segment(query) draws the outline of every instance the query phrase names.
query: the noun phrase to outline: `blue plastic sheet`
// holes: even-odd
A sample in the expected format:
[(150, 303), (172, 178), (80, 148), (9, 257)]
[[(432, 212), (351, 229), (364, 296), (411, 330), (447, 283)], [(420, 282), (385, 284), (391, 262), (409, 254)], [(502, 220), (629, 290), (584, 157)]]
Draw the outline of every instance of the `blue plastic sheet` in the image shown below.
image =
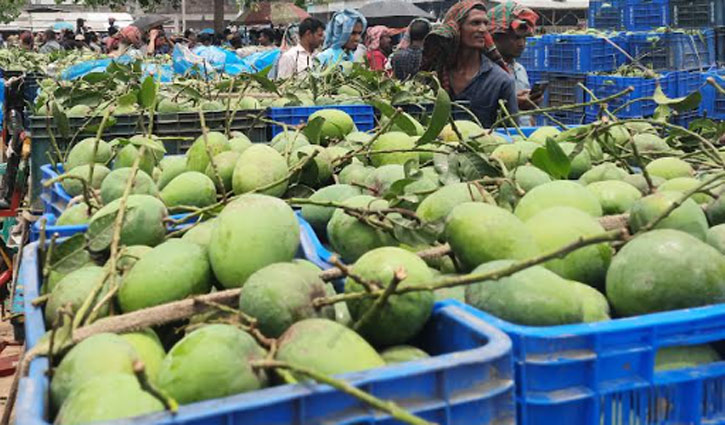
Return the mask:
[[(75, 80), (91, 73), (100, 72), (105, 72), (107, 68), (114, 60), (110, 58), (82, 62), (71, 66), (61, 73), (61, 78), (65, 80)], [(173, 70), (170, 64), (147, 63), (143, 63), (142, 68), (144, 75), (153, 75), (161, 82), (171, 82), (173, 79)], [(128, 56), (121, 56), (115, 60), (120, 63), (127, 64), (133, 60)]]

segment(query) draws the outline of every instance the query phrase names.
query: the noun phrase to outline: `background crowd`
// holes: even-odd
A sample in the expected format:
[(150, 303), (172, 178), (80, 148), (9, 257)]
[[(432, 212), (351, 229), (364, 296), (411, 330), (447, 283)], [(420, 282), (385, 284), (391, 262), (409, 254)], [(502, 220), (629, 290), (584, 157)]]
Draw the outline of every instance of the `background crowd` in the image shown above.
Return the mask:
[[(76, 22), (75, 31), (69, 28), (59, 31), (50, 29), (34, 34), (26, 31), (7, 41), (23, 49), (51, 53), (62, 50), (84, 49), (113, 56), (128, 55), (138, 57), (170, 54), (177, 43), (193, 49), (197, 46), (216, 46), (234, 51), (240, 57), (267, 50), (279, 52), (270, 74), (273, 78), (294, 78), (314, 67), (334, 66), (346, 62), (364, 62), (371, 69), (401, 80), (413, 78), (421, 71), (433, 73), (453, 98), (470, 102), (471, 108), (483, 125), (491, 125), (504, 107), (510, 113), (535, 108), (544, 93), (532, 92), (526, 71), (516, 60), (523, 53), (527, 37), (535, 33), (538, 16), (535, 12), (512, 1), (500, 3), (489, 10), (481, 0), (463, 0), (456, 3), (437, 24), (424, 19), (415, 19), (403, 31), (379, 25), (368, 27), (366, 19), (357, 11), (345, 9), (334, 14), (327, 24), (312, 16), (297, 24), (291, 24), (283, 30), (270, 28), (258, 30), (230, 27), (222, 33), (214, 33), (211, 29), (198, 32), (188, 30), (182, 34), (168, 35), (161, 24), (142, 30), (134, 25), (118, 28), (113, 18), (109, 18), (107, 32), (101, 35), (90, 30), (81, 18)], [(523, 117), (521, 124), (530, 125), (530, 118)]]

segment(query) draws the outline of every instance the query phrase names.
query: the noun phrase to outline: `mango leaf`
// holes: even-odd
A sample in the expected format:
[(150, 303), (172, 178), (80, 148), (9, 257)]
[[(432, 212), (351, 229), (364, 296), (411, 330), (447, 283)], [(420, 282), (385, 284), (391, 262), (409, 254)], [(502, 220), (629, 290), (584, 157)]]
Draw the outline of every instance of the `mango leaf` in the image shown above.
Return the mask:
[(112, 147), (124, 147), (128, 144), (131, 143), (130, 139), (126, 138), (115, 138), (109, 142), (109, 146)]
[[(105, 132), (105, 130), (111, 128), (116, 125), (117, 121), (116, 117), (110, 116), (106, 119), (105, 125), (104, 123), (102, 132)], [(86, 130), (92, 133), (97, 133), (100, 128), (102, 120), (95, 124), (91, 124), (86, 126), (85, 129)]]
[(137, 102), (138, 98), (138, 91), (134, 90), (122, 96), (120, 96), (117, 100), (117, 105), (120, 106), (131, 106), (135, 104)]
[(418, 159), (410, 159), (405, 162), (404, 167), (404, 175), (407, 177), (419, 178), (422, 176), (422, 172), (419, 167)]
[(392, 217), (388, 216), (393, 225), (393, 235), (396, 240), (403, 244), (412, 246), (431, 245), (437, 241), (441, 231), (437, 226), (426, 225), (420, 226), (414, 221), (410, 219), (399, 217)]
[(65, 274), (77, 269), (90, 261), (90, 254), (85, 249), (85, 237), (81, 232), (68, 238), (62, 242), (56, 243), (53, 249), (49, 260), (51, 269), (61, 274)]
[(109, 74), (105, 72), (92, 72), (82, 77), (82, 80), (88, 82), (92, 84), (100, 83), (101, 82), (106, 81), (111, 78), (110, 74)]
[(500, 177), (504, 175), (498, 168), (494, 166), (484, 157), (478, 153), (470, 152), (463, 152), (465, 153), (454, 154), (457, 162), (457, 173), (462, 181), (471, 181), (480, 179), (485, 176), (492, 177)]
[(383, 195), (383, 198), (390, 201), (396, 198), (405, 194), (405, 187), (414, 182), (418, 180), (414, 178), (403, 178), (395, 181)]
[[(117, 210), (116, 213), (111, 213), (98, 217), (91, 222), (85, 236), (86, 238), (88, 249), (92, 252), (100, 252), (107, 249), (111, 246), (114, 230), (114, 226), (118, 212)], [(137, 209), (136, 207), (127, 207), (124, 217), (124, 225), (129, 222), (129, 218), (134, 214)]]
[(99, 105), (103, 100), (102, 96), (99, 92), (95, 91), (87, 91), (78, 91), (74, 92), (69, 100), (71, 104), (76, 105), (82, 104), (87, 105), (91, 107), (95, 107)]
[[(410, 136), (417, 136), (417, 129), (410, 116), (406, 114), (401, 114), (396, 115), (393, 125)], [(390, 103), (380, 100), (370, 100), (368, 103), (380, 111), (383, 116), (389, 119), (395, 115), (396, 109)]]
[(138, 102), (141, 107), (148, 109), (152, 107), (156, 102), (158, 87), (158, 85), (152, 76), (147, 76), (142, 83), (140, 91), (138, 93)]
[(68, 138), (70, 135), (70, 125), (69, 120), (67, 116), (64, 111), (62, 111), (56, 103), (53, 103), (52, 110), (53, 120), (63, 138)]
[(551, 138), (547, 138), (546, 145), (535, 150), (531, 158), (532, 164), (551, 175), (552, 176), (557, 179), (563, 179), (569, 176), (571, 164), (569, 159), (558, 144)]
[(161, 153), (167, 153), (162, 143), (155, 142), (145, 137), (134, 138), (133, 140), (129, 139), (129, 143), (130, 143), (137, 147), (146, 146), (146, 150), (154, 151)]
[(267, 77), (268, 74), (271, 69), (272, 65), (269, 66), (258, 72), (253, 74), (249, 74), (251, 78), (255, 81), (260, 84), (263, 89), (269, 92), (273, 92), (278, 93), (278, 88), (275, 82), (271, 80)]
[(295, 184), (288, 188), (284, 195), (285, 198), (308, 198), (315, 193), (314, 189), (306, 185), (302, 184)]
[(447, 92), (443, 89), (439, 89), (436, 98), (434, 109), (428, 127), (422, 136), (418, 139), (417, 144), (423, 144), (431, 142), (438, 136), (449, 120), (451, 111), (451, 101)]
[(322, 128), (325, 122), (325, 117), (319, 116), (308, 122), (302, 132), (312, 144), (318, 145), (321, 133)]
[(667, 122), (672, 114), (672, 109), (668, 106), (663, 104), (657, 106), (653, 115), (653, 119), (662, 122)]
[(666, 105), (680, 112), (691, 110), (696, 108), (701, 104), (702, 96), (698, 90), (685, 97), (674, 98), (670, 98), (662, 91), (661, 86), (658, 85), (653, 96), (654, 101), (659, 105)]

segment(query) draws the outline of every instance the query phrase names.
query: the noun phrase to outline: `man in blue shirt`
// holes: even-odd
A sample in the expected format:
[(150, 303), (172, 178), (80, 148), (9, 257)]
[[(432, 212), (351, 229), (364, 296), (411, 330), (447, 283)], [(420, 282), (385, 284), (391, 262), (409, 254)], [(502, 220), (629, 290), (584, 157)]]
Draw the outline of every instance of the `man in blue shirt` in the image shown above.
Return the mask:
[(502, 57), (498, 51), (488, 30), (488, 19), (484, 3), (480, 0), (460, 0), (446, 13), (443, 23), (435, 27), (425, 39), (422, 65), (421, 69), (435, 72), (441, 84), (455, 100), (464, 100), (470, 102), (470, 108), (484, 127), (490, 128), (499, 119), (499, 113), (504, 113), (499, 101), (503, 101), (505, 107), (509, 114), (518, 113), (515, 84)]

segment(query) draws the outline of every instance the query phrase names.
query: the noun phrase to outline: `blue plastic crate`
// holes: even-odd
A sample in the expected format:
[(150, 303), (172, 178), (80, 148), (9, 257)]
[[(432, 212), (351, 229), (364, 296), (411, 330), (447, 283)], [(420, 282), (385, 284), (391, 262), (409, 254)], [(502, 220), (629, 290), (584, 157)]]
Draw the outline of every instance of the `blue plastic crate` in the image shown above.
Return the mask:
[[(55, 183), (52, 185), (47, 187), (43, 185), (41, 191), (40, 198), (43, 204), (43, 212), (46, 214), (51, 214), (57, 217), (65, 210), (72, 198), (62, 187), (60, 183)], [(52, 179), (58, 177), (58, 172), (63, 173), (63, 164), (58, 164), (54, 170), (52, 164), (47, 164), (40, 167), (41, 175), (41, 181), (44, 182)]]
[(619, 30), (624, 29), (626, 0), (590, 0), (588, 12), (588, 24), (589, 28), (612, 30)]
[[(558, 73), (546, 72), (544, 78), (549, 84), (544, 94), (542, 106), (547, 107), (555, 107), (568, 106), (576, 104), (583, 104), (586, 100), (586, 94), (580, 84), (585, 85), (587, 76), (586, 74)], [(564, 116), (584, 114), (585, 106), (579, 106), (572, 109), (553, 112), (552, 114), (558, 114)]]
[(671, 80), (671, 84), (677, 84), (676, 97), (683, 97), (701, 89), (702, 87), (702, 76), (700, 72), (696, 71), (676, 71), (668, 74)]
[(536, 70), (532, 70), (526, 69), (527, 73), (531, 87), (533, 87), (535, 83), (540, 82), (538, 81), (543, 81), (546, 79), (545, 72)]
[(521, 56), (516, 60), (519, 62), (525, 67), (527, 71), (544, 70), (545, 64), (546, 63), (545, 58), (546, 52), (545, 45), (547, 38), (540, 36), (535, 37), (529, 37), (526, 41), (526, 46)]
[(669, 0), (626, 0), (625, 13), (625, 29), (629, 31), (645, 31), (659, 28), (669, 26), (670, 22), (670, 9)]
[[(614, 113), (618, 108), (622, 108), (615, 112), (616, 117), (625, 118), (645, 117), (653, 115), (657, 105), (653, 100), (646, 100), (636, 101), (634, 100), (652, 97), (658, 84), (666, 95), (673, 97), (677, 97), (677, 78), (673, 79), (666, 74), (659, 78), (629, 77), (602, 75), (588, 75), (586, 81), (586, 85), (598, 99), (606, 98), (622, 91), (631, 86), (634, 90), (628, 94), (608, 102), (608, 110)], [(599, 105), (591, 105), (586, 107), (585, 114), (596, 115), (599, 110)]]
[[(443, 425), (477, 425), (514, 423), (514, 393), (511, 342), (505, 334), (458, 307), (437, 303), (429, 322), (416, 340), (416, 344), (431, 354), (431, 358), (341, 376), (354, 385), (383, 399), (394, 401), (402, 407), (430, 421)], [(157, 413), (123, 421), (128, 424), (183, 424), (308, 425), (328, 423), (343, 424), (396, 424), (389, 416), (376, 411), (353, 397), (324, 385), (301, 384), (279, 386), (257, 391), (181, 406), (177, 414)], [(47, 400), (48, 379), (45, 374), (48, 368), (47, 358), (37, 358), (31, 362), (28, 376), (20, 380), (15, 415), (17, 425), (48, 425)], [(19, 277), (26, 289), (25, 308), (26, 345), (28, 349), (34, 347), (45, 331), (42, 309), (31, 304), (39, 294), (38, 246), (36, 242), (25, 248)]]
[(711, 343), (725, 338), (725, 304), (659, 313), (595, 323), (545, 327), (535, 327), (515, 325), (449, 299), (445, 305), (457, 306), (507, 333), (513, 341), (516, 384), (517, 416), (519, 425), (577, 424), (582, 425), (722, 424), (725, 420), (725, 361), (686, 369), (654, 372), (655, 351), (661, 347)]
[(674, 28), (703, 28), (725, 26), (725, 0), (670, 0), (671, 26)]
[[(545, 40), (544, 47), (546, 52), (544, 56), (544, 69), (553, 72), (582, 73), (596, 71), (613, 71), (624, 62), (624, 55), (603, 37), (590, 35), (562, 34), (552, 34), (543, 36)], [(618, 37), (608, 38), (612, 42), (618, 44)]]
[[(369, 105), (324, 105), (326, 106), (269, 108), (267, 112), (268, 119), (293, 126), (296, 126), (307, 122), (309, 116), (315, 112), (324, 109), (335, 109), (343, 111), (350, 115), (359, 131), (367, 131), (372, 130), (375, 126), (375, 119), (373, 107)], [(276, 125), (271, 125), (271, 131), (272, 137), (283, 131), (283, 127)]]
[(626, 42), (630, 55), (637, 59), (644, 65), (656, 71), (679, 70), (704, 70), (710, 68), (715, 62), (715, 32), (711, 29), (701, 31), (687, 32), (648, 32), (628, 34)]
[(706, 82), (707, 78), (713, 78), (718, 85), (725, 88), (725, 69), (721, 69), (702, 73), (702, 80), (703, 86), (701, 90), (703, 98), (700, 107), (700, 114), (712, 119), (725, 120), (725, 96), (721, 94), (712, 86)]

